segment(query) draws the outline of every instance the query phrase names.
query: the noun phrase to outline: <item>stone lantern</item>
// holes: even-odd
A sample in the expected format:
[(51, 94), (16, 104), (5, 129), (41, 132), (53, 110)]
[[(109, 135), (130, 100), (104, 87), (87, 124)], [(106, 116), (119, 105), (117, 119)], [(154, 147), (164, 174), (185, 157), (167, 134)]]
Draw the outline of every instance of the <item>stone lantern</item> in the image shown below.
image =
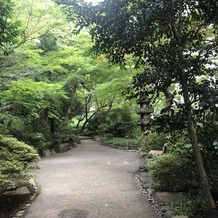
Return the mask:
[(146, 98), (142, 98), (138, 100), (137, 99), (137, 104), (141, 105), (139, 106), (141, 107), (137, 110), (137, 114), (141, 115), (140, 116), (140, 120), (137, 122), (137, 126), (141, 126), (141, 132), (143, 136), (144, 134), (146, 125), (150, 122), (151, 118), (151, 113), (155, 112), (154, 111), (154, 109), (147, 105), (149, 105), (149, 100)]

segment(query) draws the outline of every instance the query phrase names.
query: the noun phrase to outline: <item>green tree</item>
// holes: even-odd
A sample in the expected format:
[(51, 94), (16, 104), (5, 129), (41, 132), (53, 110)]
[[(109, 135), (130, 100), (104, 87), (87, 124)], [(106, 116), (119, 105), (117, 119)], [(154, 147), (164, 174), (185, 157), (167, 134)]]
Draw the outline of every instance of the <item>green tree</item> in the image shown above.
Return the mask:
[[(67, 98), (61, 84), (50, 84), (43, 82), (35, 82), (29, 79), (15, 81), (10, 83), (10, 85), (7, 90), (2, 91), (0, 94), (1, 98), (0, 107), (5, 104), (9, 105), (7, 109), (9, 115), (9, 119), (2, 122), (7, 122), (7, 128), (16, 136), (21, 140), (24, 140), (29, 143), (33, 145), (39, 149), (43, 148), (42, 149), (54, 144), (56, 129), (55, 129), (61, 121), (62, 117), (65, 115), (63, 110), (63, 104), (66, 100), (67, 102)], [(20, 139), (18, 134), (16, 134), (17, 128), (21, 128), (21, 134)], [(16, 125), (18, 121), (20, 125)]]
[[(8, 43), (14, 43), (17, 36), (19, 32), (18, 31), (18, 23), (13, 20), (13, 7), (14, 5), (12, 1), (10, 0), (1, 0), (0, 3), (0, 12), (1, 16), (0, 21), (0, 48), (3, 49), (4, 45)], [(8, 51), (4, 50), (5, 53), (8, 53), (6, 52)]]
[(34, 1), (30, 0), (23, 1), (15, 0), (15, 7), (14, 9), (15, 19), (21, 21), (20, 32), (18, 39), (18, 43), (14, 46), (17, 48), (24, 44), (34, 40), (40, 40), (40, 36), (43, 42), (44, 35), (51, 39), (51, 36), (53, 32), (57, 31), (58, 27), (63, 26), (64, 16), (59, 7), (51, 0), (38, 0)]
[[(193, 153), (201, 182), (201, 186), (208, 200), (208, 207), (214, 209), (215, 205), (210, 191), (210, 187), (204, 167), (198, 143), (197, 130), (197, 122), (200, 118), (202, 114), (197, 112), (204, 110), (207, 104), (207, 110), (217, 113), (217, 99), (210, 96), (207, 100), (203, 94), (206, 86), (210, 93), (217, 93), (217, 81), (215, 77), (217, 74), (217, 68), (216, 61), (218, 45), (218, 30), (217, 26), (218, 16), (216, 12), (218, 7), (217, 1), (213, 0), (201, 1), (203, 0), (175, 0), (171, 1), (165, 0), (126, 0), (122, 1), (106, 0), (96, 5), (92, 5), (82, 1), (61, 0), (56, 2), (67, 4), (70, 8), (70, 13), (77, 13), (76, 18), (80, 29), (85, 26), (90, 26), (90, 33), (94, 42), (94, 50), (98, 53), (105, 53), (107, 57), (114, 63), (118, 63), (124, 67), (126, 63), (126, 55), (132, 55), (136, 60), (136, 66), (145, 66), (143, 73), (137, 75), (133, 81), (134, 96), (149, 98), (151, 101), (161, 93), (165, 94), (167, 98), (171, 95), (170, 104), (166, 107), (167, 113), (162, 113), (161, 117), (164, 117), (171, 121), (171, 125), (175, 125), (177, 121), (176, 117), (183, 117), (181, 124), (188, 129), (190, 141), (192, 145)], [(173, 91), (182, 97), (182, 101), (174, 105), (176, 109), (171, 114), (169, 108), (172, 108), (173, 96), (168, 89), (173, 87), (178, 87)], [(197, 80), (201, 77), (201, 81)]]
[[(119, 68), (108, 63), (104, 56), (97, 58), (89, 52), (92, 45), (90, 37), (85, 30), (81, 35), (76, 36), (71, 32), (74, 28), (73, 22), (66, 21), (65, 16), (58, 6), (52, 1), (39, 0), (33, 1), (29, 0), (27, 1), (15, 1), (15, 14), (14, 19), (19, 20), (21, 24), (19, 29), (20, 33), (17, 38), (17, 41), (11, 49), (10, 56), (3, 56), (3, 64), (0, 70), (1, 75), (0, 79), (2, 84), (1, 89), (3, 90), (8, 89), (8, 85), (11, 81), (18, 80), (24, 77), (28, 77), (38, 81), (43, 81), (49, 83), (63, 82), (66, 92), (70, 99), (65, 106), (66, 111), (65, 120), (71, 123), (71, 119), (76, 117), (78, 121), (77, 126), (81, 124), (83, 130), (93, 115), (93, 113), (107, 107), (109, 108), (114, 104), (119, 103), (118, 98), (119, 93), (127, 82), (130, 82), (131, 73), (128, 74), (121, 72)], [(123, 80), (116, 79), (123, 75)], [(109, 94), (113, 89), (113, 96)], [(110, 82), (113, 78), (114, 82)]]
[[(65, 30), (71, 29), (70, 24), (66, 23), (65, 17), (58, 6), (52, 1), (39, 0), (33, 1), (29, 0), (25, 1), (21, 0), (22, 1), (15, 0), (12, 7), (10, 1), (3, 1), (3, 4), (1, 8), (2, 12), (2, 20), (5, 20), (6, 24), (0, 28), (6, 32), (2, 32), (1, 37), (5, 37), (8, 41), (1, 44), (1, 50), (5, 52), (0, 54), (0, 81), (2, 85), (0, 88), (4, 89), (6, 84), (12, 80), (16, 80), (22, 77), (32, 76), (42, 72), (42, 55), (48, 51), (56, 50), (60, 47), (57, 44), (67, 35)], [(13, 36), (13, 43), (11, 42), (12, 38), (9, 33)], [(12, 29), (12, 24), (17, 28)], [(11, 54), (6, 56), (5, 54)]]

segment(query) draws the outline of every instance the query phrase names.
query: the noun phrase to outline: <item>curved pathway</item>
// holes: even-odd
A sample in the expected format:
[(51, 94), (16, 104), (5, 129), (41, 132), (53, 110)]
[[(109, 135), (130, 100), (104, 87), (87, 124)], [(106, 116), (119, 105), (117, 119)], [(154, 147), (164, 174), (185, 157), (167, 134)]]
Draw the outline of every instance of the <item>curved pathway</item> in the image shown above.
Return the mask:
[(82, 140), (80, 145), (71, 151), (40, 160), (41, 171), (36, 175), (41, 188), (41, 193), (30, 207), (26, 218), (158, 218), (144, 196), (140, 192), (135, 185), (133, 181), (133, 175), (138, 170), (140, 163), (140, 158), (136, 152), (129, 152), (102, 146), (97, 142), (90, 140)]

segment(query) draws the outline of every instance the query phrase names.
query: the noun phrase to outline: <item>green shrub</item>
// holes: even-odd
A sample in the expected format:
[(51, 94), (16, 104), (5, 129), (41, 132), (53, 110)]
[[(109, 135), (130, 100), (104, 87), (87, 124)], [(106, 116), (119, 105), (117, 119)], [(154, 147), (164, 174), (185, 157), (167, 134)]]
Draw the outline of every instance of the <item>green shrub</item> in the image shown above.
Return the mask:
[(189, 217), (193, 216), (196, 212), (203, 211), (207, 211), (208, 207), (207, 201), (202, 191), (197, 190), (197, 192), (190, 192), (188, 196), (184, 197), (183, 199), (178, 202), (171, 205), (173, 210), (176, 215), (184, 215)]
[(141, 151), (146, 152), (150, 151), (151, 150), (161, 150), (163, 146), (167, 141), (167, 135), (164, 133), (151, 132), (144, 140), (144, 145), (141, 149)]
[(14, 138), (5, 137), (1, 137), (3, 138), (0, 138), (0, 193), (7, 189), (11, 188), (16, 186), (17, 183), (23, 180), (28, 177), (28, 166), (39, 159), (39, 157), (36, 151), (30, 146), (22, 142), (21, 142)]
[(172, 205), (172, 208), (173, 210), (176, 215), (182, 215), (189, 216), (193, 215), (194, 210), (195, 206), (193, 200), (192, 200), (188, 198), (184, 198), (184, 199), (175, 204)]
[[(9, 134), (8, 125), (10, 119), (8, 113), (4, 113), (0, 112), (0, 133), (5, 135)], [(0, 106), (0, 110), (1, 112), (1, 108)]]
[(122, 147), (128, 149), (136, 149), (138, 147), (138, 143), (139, 143), (137, 139), (125, 138), (112, 137), (111, 135), (108, 135), (104, 136), (100, 136), (99, 138), (103, 143), (107, 144), (111, 144), (115, 146), (116, 147)]
[(148, 168), (149, 172), (152, 176), (152, 187), (157, 190), (164, 191), (186, 191), (198, 185), (196, 171), (192, 160), (172, 154), (166, 154), (161, 156), (155, 157), (149, 161)]
[(34, 147), (35, 148), (39, 150), (40, 149), (45, 149), (49, 147), (51, 143), (51, 140), (46, 140), (45, 135), (45, 134), (38, 132), (34, 132), (36, 133), (25, 133), (23, 134), (25, 142), (27, 142), (29, 144), (33, 145)]
[[(211, 188), (212, 191), (217, 192), (218, 192), (218, 157), (217, 159), (218, 151), (218, 144), (215, 140), (210, 146), (209, 143), (210, 142), (208, 139), (208, 145), (199, 144), (199, 148), (200, 148), (203, 159), (204, 164), (210, 184)], [(180, 157), (181, 158), (182, 157), (188, 159), (192, 159), (193, 155), (193, 150), (188, 138), (186, 134), (182, 135), (182, 133), (178, 138), (177, 136), (177, 141), (174, 143), (168, 143), (167, 152), (174, 154)]]

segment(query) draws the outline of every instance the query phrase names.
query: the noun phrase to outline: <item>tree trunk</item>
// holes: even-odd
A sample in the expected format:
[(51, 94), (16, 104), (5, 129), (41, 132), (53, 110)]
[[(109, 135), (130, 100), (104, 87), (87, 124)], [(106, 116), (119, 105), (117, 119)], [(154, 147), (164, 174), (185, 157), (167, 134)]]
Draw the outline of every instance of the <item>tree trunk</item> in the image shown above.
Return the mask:
[(215, 208), (215, 204), (211, 193), (210, 187), (207, 176), (204, 166), (202, 158), (198, 144), (197, 135), (194, 126), (193, 122), (191, 119), (191, 114), (189, 115), (188, 126), (190, 140), (192, 145), (193, 153), (195, 159), (198, 172), (200, 178), (201, 186), (205, 195), (207, 198), (208, 202), (208, 206), (210, 209)]
[(193, 155), (195, 159), (196, 165), (198, 172), (199, 175), (201, 188), (203, 189), (204, 194), (207, 199), (208, 203), (208, 208), (211, 209), (215, 208), (215, 204), (212, 196), (208, 179), (204, 166), (200, 150), (198, 144), (197, 134), (194, 125), (192, 118), (192, 112), (191, 103), (188, 92), (188, 79), (184, 72), (182, 72), (180, 76), (180, 80), (182, 85), (182, 89), (184, 101), (185, 102), (187, 115), (188, 127), (189, 136), (193, 151)]
[[(189, 94), (188, 79), (188, 71), (186, 71), (181, 67), (182, 68), (178, 68), (180, 83), (182, 87), (182, 92), (186, 109), (188, 125), (188, 128), (189, 136), (193, 151), (193, 155), (195, 159), (196, 165), (200, 179), (200, 181), (201, 187), (208, 202), (208, 208), (210, 209), (215, 208), (215, 205), (211, 192), (207, 176), (204, 166), (200, 150), (198, 144), (197, 134), (194, 126), (192, 114), (192, 108), (190, 99)], [(182, 7), (183, 3), (181, 1), (180, 10), (180, 23), (178, 29), (176, 26), (175, 22), (171, 22), (172, 31), (176, 40), (178, 45), (177, 50), (178, 59), (180, 60), (180, 63), (185, 64), (184, 53), (181, 41), (183, 34), (183, 20), (182, 11), (183, 11)]]
[(50, 118), (50, 130), (52, 137), (52, 144), (54, 147), (55, 143), (55, 119), (54, 118)]
[(96, 110), (96, 112), (92, 114), (88, 119), (87, 117), (80, 131), (80, 133), (84, 133), (82, 132), (84, 131), (86, 126), (91, 119), (93, 116), (94, 118), (94, 116), (97, 112)]
[(78, 84), (78, 82), (76, 79), (72, 81), (72, 85), (73, 89), (71, 94), (70, 103), (70, 104), (67, 111), (65, 119), (67, 121), (69, 120), (71, 115), (73, 104), (75, 103), (76, 99), (76, 92)]

